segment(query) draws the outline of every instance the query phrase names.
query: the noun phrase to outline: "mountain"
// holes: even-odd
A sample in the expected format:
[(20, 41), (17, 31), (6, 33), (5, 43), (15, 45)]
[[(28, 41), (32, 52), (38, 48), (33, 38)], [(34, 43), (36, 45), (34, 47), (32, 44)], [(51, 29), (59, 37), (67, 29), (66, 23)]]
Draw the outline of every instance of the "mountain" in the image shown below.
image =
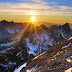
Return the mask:
[(15, 23), (12, 21), (13, 22), (9, 22), (5, 20), (4, 20), (0, 22), (0, 43), (6, 43), (13, 40), (22, 30), (25, 26), (21, 23)]
[[(30, 23), (31, 24), (26, 23), (22, 24), (24, 23), (16, 23), (12, 22), (10, 23), (6, 21), (5, 20), (0, 23), (2, 25), (0, 25), (1, 27), (4, 23), (5, 26), (2, 26), (5, 28), (0, 31), (7, 29), (9, 30), (9, 27), (11, 30), (12, 26), (14, 28), (10, 31), (14, 30), (14, 33), (13, 34), (12, 32), (10, 37), (13, 37), (11, 36), (15, 34), (17, 35), (15, 36), (16, 39), (16, 36), (18, 36), (19, 38), (20, 39), (15, 40), (11, 42), (11, 40), (9, 43), (9, 41), (6, 43), (0, 43), (0, 69), (1, 67), (0, 71), (6, 72), (10, 72), (10, 71), (12, 72), (13, 70), (24, 62), (31, 60), (31, 59), (45, 51), (51, 50), (57, 52), (61, 50), (61, 48), (64, 48), (62, 47), (70, 43), (71, 40), (67, 40), (71, 37), (72, 34), (69, 24), (66, 23), (65, 25), (61, 26), (53, 25), (48, 28), (44, 25), (43, 24), (39, 26), (35, 27), (34, 26), (34, 25)], [(19, 32), (16, 34), (16, 33), (15, 31), (17, 30), (17, 27), (19, 31), (20, 30), (20, 32)], [(22, 28), (20, 26), (21, 24)], [(3, 42), (5, 42), (4, 40)], [(10, 27), (9, 25), (10, 24)], [(22, 36), (20, 37), (19, 36)]]
[[(72, 70), (71, 66), (72, 68), (72, 44), (71, 46), (69, 45), (68, 47), (68, 44), (66, 48), (65, 46), (65, 48), (60, 50), (61, 51), (58, 50), (57, 52), (53, 50), (52, 52), (52, 50), (46, 51), (32, 59), (31, 61), (30, 59), (30, 63), (28, 62), (26, 62), (26, 66), (23, 68), (22, 68), (20, 72), (65, 72), (66, 70), (68, 71), (66, 72), (71, 72)], [(67, 70), (68, 69), (71, 68), (71, 70)]]
[(61, 30), (64, 36), (65, 37), (69, 37), (71, 33), (71, 31), (70, 27), (68, 23), (64, 24), (63, 26), (59, 26), (60, 32)]

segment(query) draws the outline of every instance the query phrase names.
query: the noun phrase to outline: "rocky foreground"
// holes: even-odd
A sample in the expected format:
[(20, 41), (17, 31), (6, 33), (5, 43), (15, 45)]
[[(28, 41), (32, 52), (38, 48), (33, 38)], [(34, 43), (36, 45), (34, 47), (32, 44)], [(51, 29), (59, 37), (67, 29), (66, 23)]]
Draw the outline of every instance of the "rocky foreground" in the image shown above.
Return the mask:
[[(28, 62), (29, 64), (26, 65), (26, 67), (25, 67), (21, 70), (21, 72), (65, 72), (66, 71), (66, 72), (72, 72), (72, 69), (69, 70), (67, 71), (66, 70), (72, 67), (72, 44), (69, 45), (69, 46), (65, 47), (65, 48), (60, 50), (60, 51), (49, 50), (49, 51), (46, 51), (32, 59), (31, 61)], [(30, 63), (29, 63), (30, 62)]]

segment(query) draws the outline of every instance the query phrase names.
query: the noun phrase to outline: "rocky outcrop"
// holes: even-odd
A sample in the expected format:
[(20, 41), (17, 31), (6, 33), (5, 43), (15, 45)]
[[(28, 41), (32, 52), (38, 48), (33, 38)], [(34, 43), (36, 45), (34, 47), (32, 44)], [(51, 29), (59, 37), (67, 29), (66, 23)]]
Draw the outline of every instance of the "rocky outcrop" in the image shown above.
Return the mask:
[(70, 27), (68, 23), (64, 24), (63, 26), (59, 26), (60, 31), (61, 31), (65, 38), (71, 36), (71, 31)]
[[(36, 27), (36, 30), (32, 24), (31, 23), (28, 27), (28, 29), (26, 23), (23, 27), (24, 27), (21, 32), (19, 32), (18, 36), (21, 35), (21, 36), (17, 41), (16, 39), (15, 43), (9, 46), (8, 45), (5, 47), (1, 47), (0, 52), (0, 60), (1, 58), (0, 64), (1, 70), (5, 72), (8, 72), (14, 68), (18, 66), (23, 62), (28, 61), (26, 60), (30, 60), (34, 57), (38, 55), (46, 50), (50, 50), (51, 49), (52, 51), (56, 50), (55, 52), (59, 51), (60, 49), (61, 51), (62, 46), (63, 46), (69, 43), (70, 42), (66, 40), (67, 34), (68, 36), (68, 37), (72, 35), (64, 30), (66, 30), (70, 31), (68, 24), (64, 24), (66, 25), (59, 27), (61, 26), (54, 25), (48, 28), (44, 25), (43, 25)], [(17, 24), (13, 22), (10, 23), (13, 23), (13, 26), (16, 30), (16, 26), (19, 26), (22, 24)], [(11, 24), (7, 22), (5, 22), (7, 21), (2, 21), (2, 23), (6, 23)], [(19, 27), (18, 28), (21, 30), (21, 28)], [(32, 30), (29, 29), (32, 27)], [(9, 31), (8, 27), (7, 28)], [(13, 35), (15, 34), (14, 32)], [(6, 43), (9, 44), (11, 43)], [(2, 43), (1, 46), (3, 45)], [(27, 28), (27, 30), (25, 29)], [(4, 45), (6, 45), (5, 43)], [(10, 26), (11, 28), (11, 25)], [(39, 28), (41, 29), (38, 29)]]
[(65, 47), (67, 48), (61, 50), (61, 51), (58, 50), (57, 52), (53, 50), (54, 51), (50, 50), (46, 51), (43, 53), (32, 59), (29, 64), (26, 62), (27, 63), (26, 67), (22, 68), (21, 71), (22, 72), (32, 71), (33, 72), (63, 72), (70, 68), (71, 68), (72, 64), (72, 44), (69, 49), (69, 47)]
[(4, 20), (0, 22), (0, 44), (10, 42), (16, 38), (16, 37), (21, 31), (24, 27), (25, 26), (21, 23), (15, 23), (12, 21), (13, 22), (9, 22), (5, 20)]

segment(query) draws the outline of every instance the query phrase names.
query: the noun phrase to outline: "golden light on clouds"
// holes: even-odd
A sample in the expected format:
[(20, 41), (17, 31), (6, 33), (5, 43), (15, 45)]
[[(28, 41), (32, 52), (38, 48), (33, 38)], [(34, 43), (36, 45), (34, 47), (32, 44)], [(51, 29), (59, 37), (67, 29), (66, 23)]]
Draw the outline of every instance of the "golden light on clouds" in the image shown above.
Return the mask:
[(6, 19), (4, 20), (12, 21), (12, 20), (16, 22), (31, 22), (31, 16), (35, 16), (35, 22), (39, 22), (37, 21), (42, 22), (46, 21), (45, 22), (53, 23), (56, 22), (54, 23), (59, 22), (57, 23), (64, 22), (72, 22), (72, 7), (70, 6), (59, 6), (61, 5), (57, 6), (56, 7), (56, 3), (55, 6), (53, 6), (49, 5), (49, 1), (47, 5), (45, 2), (41, 2), (44, 0), (31, 0), (37, 2), (35, 3), (11, 3), (7, 2), (9, 3), (4, 2), (0, 3), (0, 21)]
[(26, 14), (28, 15), (37, 15), (39, 14), (35, 11), (31, 10), (31, 11)]

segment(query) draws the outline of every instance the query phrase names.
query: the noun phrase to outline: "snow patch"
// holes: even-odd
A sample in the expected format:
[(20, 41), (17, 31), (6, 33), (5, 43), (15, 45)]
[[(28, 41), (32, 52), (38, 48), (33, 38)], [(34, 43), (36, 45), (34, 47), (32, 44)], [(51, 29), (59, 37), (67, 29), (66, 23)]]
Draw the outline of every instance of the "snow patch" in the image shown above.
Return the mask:
[(21, 69), (27, 65), (27, 63), (22, 64), (24, 65), (19, 66), (18, 70), (17, 68), (12, 72), (20, 72)]
[(4, 54), (2, 53), (5, 53), (11, 49), (13, 49), (13, 47), (9, 48), (7, 48), (1, 51), (0, 52), (0, 53)]
[(62, 45), (62, 49), (63, 49), (70, 46), (71, 43), (67, 44), (69, 45), (63, 46)]
[(27, 47), (31, 50), (27, 50), (28, 52), (28, 54), (34, 54), (32, 55), (36, 56), (36, 53), (33, 51), (37, 51), (37, 45), (33, 46), (33, 44), (29, 42), (31, 41), (27, 38), (25, 38)]
[(7, 68), (13, 66), (11, 65), (16, 65), (16, 63), (14, 62), (10, 62), (6, 65), (0, 64), (4, 67)]
[(19, 54), (18, 52), (16, 56), (20, 55), (21, 53), (20, 51)]
[(4, 42), (4, 44), (0, 44), (0, 46), (5, 46), (3, 47), (8, 46), (9, 46), (15, 43), (16, 41), (9, 43), (5, 44)]
[(72, 38), (71, 36), (68, 40), (71, 40)]

